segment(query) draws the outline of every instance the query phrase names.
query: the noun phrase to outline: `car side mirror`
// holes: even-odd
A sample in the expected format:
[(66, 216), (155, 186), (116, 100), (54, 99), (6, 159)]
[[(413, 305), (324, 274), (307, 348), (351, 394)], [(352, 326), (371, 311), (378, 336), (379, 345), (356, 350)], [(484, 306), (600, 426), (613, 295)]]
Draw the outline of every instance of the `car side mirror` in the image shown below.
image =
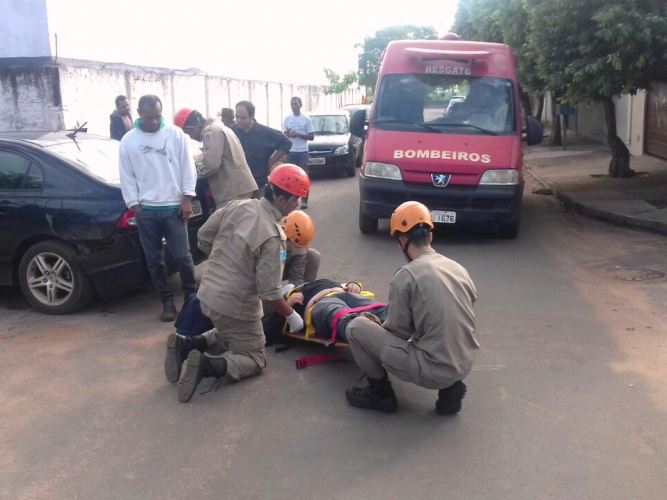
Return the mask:
[(536, 145), (541, 143), (543, 139), (543, 129), (542, 125), (538, 120), (533, 117), (528, 116), (526, 119), (526, 141), (527, 145)]
[(352, 134), (356, 136), (361, 138), (365, 137), (366, 114), (366, 110), (361, 109), (354, 112), (351, 118), (350, 125), (350, 130)]

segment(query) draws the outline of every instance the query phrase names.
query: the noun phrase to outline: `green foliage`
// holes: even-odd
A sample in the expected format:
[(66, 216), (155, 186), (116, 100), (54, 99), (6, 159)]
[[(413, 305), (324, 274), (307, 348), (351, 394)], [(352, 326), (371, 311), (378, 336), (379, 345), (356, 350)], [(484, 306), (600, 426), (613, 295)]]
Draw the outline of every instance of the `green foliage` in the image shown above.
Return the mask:
[(518, 56), (518, 72), (520, 83), (524, 89), (535, 92), (543, 92), (546, 82), (539, 72), (537, 65), (537, 57), (539, 52), (532, 42), (529, 35), (534, 27), (529, 12), (528, 0), (461, 0), (453, 28), (463, 39), (509, 44)]
[(647, 88), (653, 81), (667, 81), (667, 4), (658, 1), (624, 0), (534, 0), (531, 15), (534, 25), (540, 24), (541, 29), (534, 29), (530, 36), (532, 45), (540, 50), (537, 64), (538, 70), (547, 81), (550, 88), (560, 91), (566, 99), (576, 102), (600, 101), (625, 93), (634, 94), (638, 89)]
[(336, 94), (341, 93), (349, 89), (350, 86), (358, 81), (357, 72), (351, 71), (342, 76), (330, 69), (326, 68), (323, 70), (329, 83), (324, 90), (325, 94)]
[(365, 38), (363, 43), (359, 45), (363, 49), (358, 58), (359, 78), (359, 83), (365, 86), (373, 92), (376, 84), (380, 65), (380, 57), (382, 52), (386, 47), (390, 41), (396, 40), (415, 39), (437, 39), (437, 33), (434, 28), (409, 25), (403, 25), (384, 28), (378, 31), (372, 36)]

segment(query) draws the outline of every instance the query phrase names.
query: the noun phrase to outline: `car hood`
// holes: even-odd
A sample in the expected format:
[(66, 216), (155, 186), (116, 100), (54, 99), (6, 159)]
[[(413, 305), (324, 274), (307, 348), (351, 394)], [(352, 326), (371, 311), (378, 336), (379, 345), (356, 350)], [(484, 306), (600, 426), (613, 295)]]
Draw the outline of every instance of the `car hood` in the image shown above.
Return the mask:
[(314, 140), (309, 142), (311, 149), (323, 149), (340, 146), (348, 143), (350, 135), (348, 134), (338, 134), (334, 135), (315, 135)]

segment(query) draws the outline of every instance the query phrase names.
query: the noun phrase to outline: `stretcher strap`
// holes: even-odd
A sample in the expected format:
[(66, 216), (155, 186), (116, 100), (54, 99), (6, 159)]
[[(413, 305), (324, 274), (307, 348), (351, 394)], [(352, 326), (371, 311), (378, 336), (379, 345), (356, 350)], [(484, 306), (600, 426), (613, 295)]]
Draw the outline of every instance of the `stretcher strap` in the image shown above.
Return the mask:
[[(315, 303), (306, 311), (304, 319), (306, 326), (306, 331), (304, 335), (305, 339), (315, 336), (316, 332), (312, 323), (312, 315)], [(336, 291), (332, 291), (324, 295), (320, 300), (329, 297), (336, 295), (341, 292)]]
[(386, 305), (382, 303), (374, 303), (371, 304), (354, 308), (343, 309), (337, 312), (334, 317), (332, 321), (332, 330), (331, 343), (335, 343), (337, 336), (337, 327), (339, 322), (342, 317), (346, 315), (355, 313), (359, 313), (370, 310), (376, 308)]
[(302, 369), (314, 365), (325, 363), (336, 362), (341, 361), (346, 362), (350, 362), (349, 360), (339, 356), (333, 355), (313, 355), (309, 356), (306, 356), (296, 359), (296, 369)]

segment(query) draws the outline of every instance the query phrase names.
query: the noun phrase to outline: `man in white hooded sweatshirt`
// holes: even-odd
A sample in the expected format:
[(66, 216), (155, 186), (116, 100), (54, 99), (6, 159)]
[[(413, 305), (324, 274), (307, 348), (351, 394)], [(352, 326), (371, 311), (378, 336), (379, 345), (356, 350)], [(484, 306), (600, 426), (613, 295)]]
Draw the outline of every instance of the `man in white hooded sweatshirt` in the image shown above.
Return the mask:
[(174, 321), (176, 314), (172, 292), (168, 289), (166, 271), (162, 254), (163, 238), (167, 241), (167, 250), (177, 264), (186, 301), (196, 292), (193, 262), (189, 247), (187, 224), (192, 212), (192, 199), (195, 195), (196, 171), (188, 140), (182, 130), (165, 122), (162, 116), (162, 104), (159, 98), (153, 95), (143, 95), (138, 102), (139, 119), (135, 123), (134, 128), (123, 137), (120, 144), (120, 178), (123, 197), (127, 205), (134, 213), (149, 272), (163, 304), (163, 310), (159, 319), (166, 322)]

